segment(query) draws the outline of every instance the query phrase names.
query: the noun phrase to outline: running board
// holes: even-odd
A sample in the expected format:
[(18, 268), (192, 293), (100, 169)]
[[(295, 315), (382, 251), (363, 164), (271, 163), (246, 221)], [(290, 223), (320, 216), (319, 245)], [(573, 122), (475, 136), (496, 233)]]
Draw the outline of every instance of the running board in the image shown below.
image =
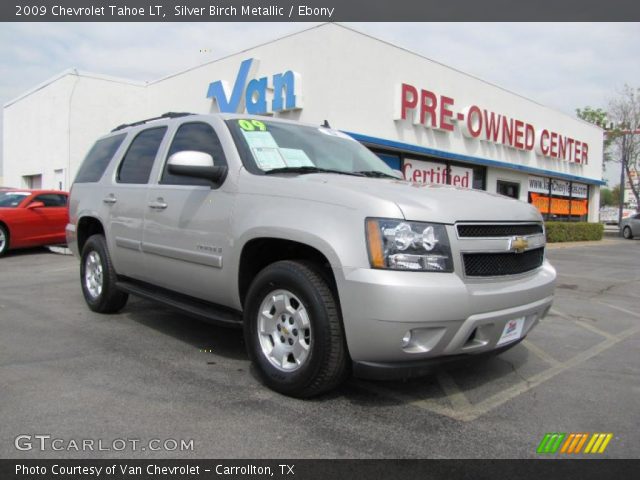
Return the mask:
[(242, 313), (237, 311), (192, 297), (168, 290), (123, 278), (119, 278), (115, 285), (117, 289), (124, 292), (160, 303), (166, 306), (206, 322), (229, 327), (242, 327)]

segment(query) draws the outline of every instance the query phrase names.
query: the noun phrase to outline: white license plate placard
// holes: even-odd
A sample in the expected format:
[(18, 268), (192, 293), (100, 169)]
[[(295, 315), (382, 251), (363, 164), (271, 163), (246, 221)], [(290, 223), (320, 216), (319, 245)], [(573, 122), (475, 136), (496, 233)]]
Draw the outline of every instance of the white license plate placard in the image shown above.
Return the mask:
[(525, 321), (525, 317), (520, 317), (518, 318), (509, 320), (506, 323), (501, 336), (497, 343), (497, 346), (503, 345), (517, 340), (521, 337)]

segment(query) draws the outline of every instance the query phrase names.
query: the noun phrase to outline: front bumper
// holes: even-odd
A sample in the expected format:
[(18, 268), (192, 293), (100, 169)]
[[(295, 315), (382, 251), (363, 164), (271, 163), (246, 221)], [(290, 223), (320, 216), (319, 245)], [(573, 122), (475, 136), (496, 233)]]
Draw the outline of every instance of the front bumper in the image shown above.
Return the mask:
[[(547, 313), (552, 303), (556, 274), (555, 270), (546, 260), (540, 268), (525, 275), (507, 279), (465, 282), (455, 274), (358, 269), (346, 273), (338, 285), (345, 330), (349, 352), (356, 367), (354, 372), (371, 371), (377, 365), (388, 373), (396, 367), (400, 373), (407, 365), (414, 371), (444, 358), (491, 352), (509, 345), (497, 345), (508, 321), (523, 318), (522, 339)], [(411, 343), (403, 346), (403, 337), (411, 331)]]
[(469, 355), (471, 354), (450, 355), (419, 360), (399, 362), (353, 362), (353, 374), (356, 378), (375, 380), (391, 380), (406, 379), (423, 376), (435, 373), (438, 369), (445, 365), (458, 362), (459, 363), (472, 359), (477, 360), (485, 357), (489, 357), (503, 352), (511, 348), (521, 342), (522, 338), (504, 346), (485, 352)]

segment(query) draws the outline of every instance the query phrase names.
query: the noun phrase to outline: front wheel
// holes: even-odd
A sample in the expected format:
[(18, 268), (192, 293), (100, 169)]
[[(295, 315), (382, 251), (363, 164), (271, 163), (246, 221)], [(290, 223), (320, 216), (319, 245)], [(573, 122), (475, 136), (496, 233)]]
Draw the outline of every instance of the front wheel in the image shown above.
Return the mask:
[(124, 307), (129, 295), (116, 289), (116, 273), (111, 261), (104, 236), (98, 234), (90, 237), (82, 249), (80, 273), (82, 289), (85, 300), (90, 309), (99, 313), (116, 313)]
[(631, 229), (629, 226), (625, 226), (623, 230), (623, 235), (625, 239), (632, 239), (633, 237)]
[(244, 317), (245, 338), (249, 356), (256, 366), (262, 379), (270, 388), (284, 394), (301, 398), (311, 397), (335, 388), (343, 381), (347, 373), (348, 355), (337, 303), (334, 295), (326, 281), (314, 265), (295, 261), (281, 261), (268, 266), (257, 275), (247, 294)]
[(1, 257), (8, 251), (9, 245), (9, 233), (7, 229), (7, 228), (2, 225), (0, 225), (0, 257)]

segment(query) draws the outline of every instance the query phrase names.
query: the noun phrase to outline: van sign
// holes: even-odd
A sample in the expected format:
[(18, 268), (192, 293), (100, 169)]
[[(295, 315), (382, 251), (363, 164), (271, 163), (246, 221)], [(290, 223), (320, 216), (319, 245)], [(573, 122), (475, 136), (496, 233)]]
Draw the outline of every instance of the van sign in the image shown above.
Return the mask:
[(300, 92), (301, 76), (297, 73), (291, 70), (276, 74), (270, 78), (266, 76), (255, 78), (259, 63), (258, 59), (250, 58), (241, 63), (233, 88), (229, 88), (228, 82), (221, 80), (210, 83), (207, 94), (207, 98), (211, 98), (216, 102), (221, 113), (244, 113), (259, 115), (271, 115), (275, 112), (297, 110), (302, 108), (302, 97)]

